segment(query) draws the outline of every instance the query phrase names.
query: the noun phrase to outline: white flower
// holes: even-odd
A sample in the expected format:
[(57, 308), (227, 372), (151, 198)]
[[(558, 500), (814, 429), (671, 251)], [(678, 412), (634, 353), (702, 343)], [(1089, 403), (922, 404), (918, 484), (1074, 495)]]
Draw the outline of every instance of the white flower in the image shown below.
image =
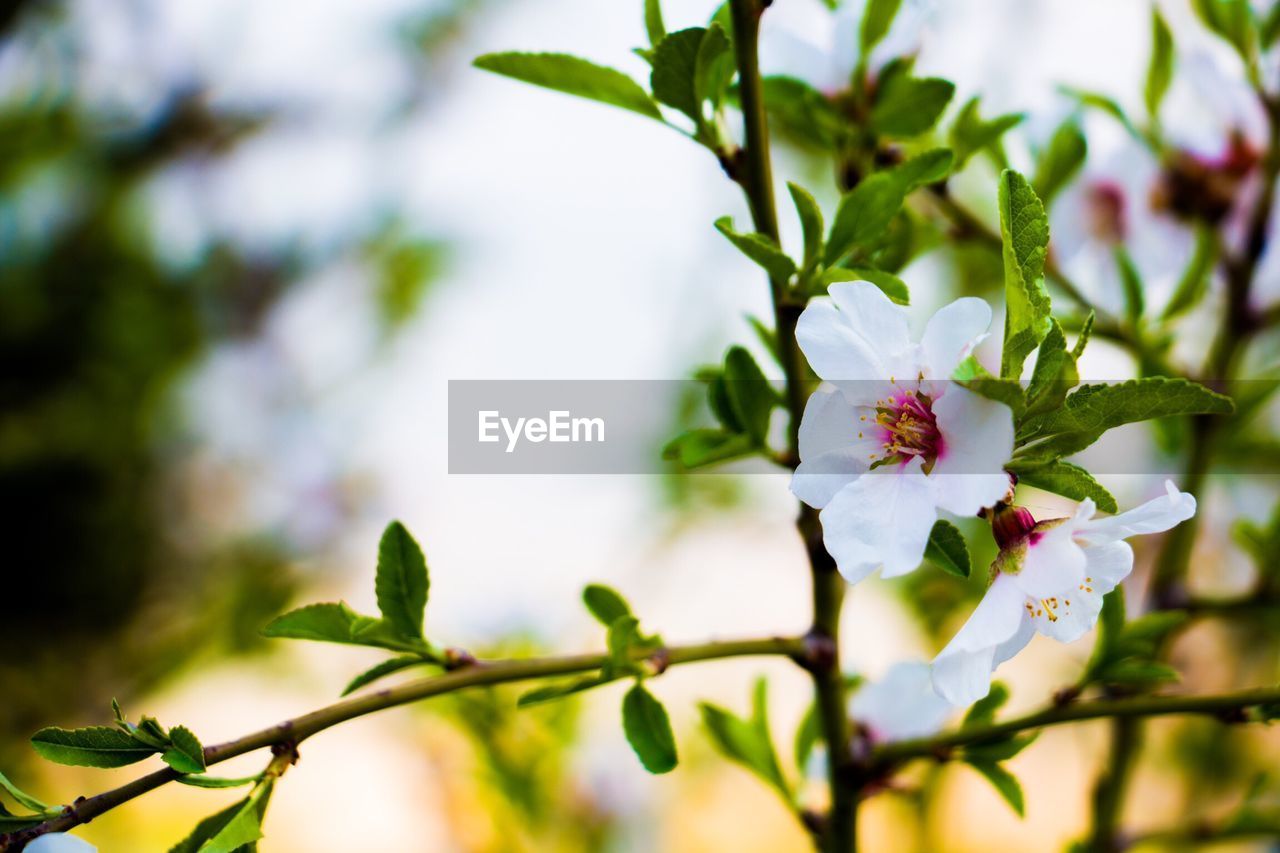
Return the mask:
[(869, 739), (874, 744), (929, 736), (939, 731), (948, 718), (955, 710), (955, 706), (943, 699), (933, 690), (931, 682), (931, 667), (923, 661), (905, 661), (894, 664), (880, 680), (867, 683), (857, 690), (850, 703), (850, 716), (861, 725)]
[(64, 833), (49, 833), (40, 836), (26, 845), (25, 850), (29, 853), (97, 853), (97, 848), (87, 842), (72, 835)]
[(1167, 495), (1115, 516), (1094, 518), (1095, 506), (1089, 499), (1080, 504), (1074, 517), (1025, 524), (1026, 532), (1004, 548), (994, 567), (994, 579), (984, 597), (963, 627), (939, 654), (933, 664), (933, 686), (940, 696), (957, 705), (968, 705), (988, 694), (993, 669), (1020, 651), (1037, 631), (1061, 642), (1074, 642), (1090, 630), (1097, 621), (1104, 595), (1116, 587), (1133, 569), (1133, 551), (1124, 539), (1136, 535), (1162, 532), (1195, 515), (1196, 501), (1192, 495), (1180, 492), (1168, 481)]
[(826, 381), (809, 399), (799, 430), (800, 463), (792, 480), (791, 490), (807, 504), (820, 509), (825, 543), (847, 581), (858, 582), (883, 564), (885, 578), (907, 574), (919, 565), (939, 509), (968, 517), (1004, 498), (1011, 483), (1002, 468), (1013, 450), (1013, 421), (1008, 407), (972, 393), (948, 380), (959, 363), (985, 334), (991, 320), (991, 308), (979, 298), (962, 298), (942, 308), (929, 321), (919, 344), (909, 337), (906, 310), (890, 301), (876, 286), (866, 282), (843, 282), (830, 287), (831, 300), (815, 300), (803, 312), (797, 324), (797, 340), (816, 373)]

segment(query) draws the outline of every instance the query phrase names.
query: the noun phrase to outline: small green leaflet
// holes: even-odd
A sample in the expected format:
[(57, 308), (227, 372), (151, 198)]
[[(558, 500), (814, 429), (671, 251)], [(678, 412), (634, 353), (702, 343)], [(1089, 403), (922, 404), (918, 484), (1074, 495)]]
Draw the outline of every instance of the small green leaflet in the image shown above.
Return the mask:
[(1068, 185), (1083, 166), (1087, 155), (1087, 142), (1074, 117), (1064, 122), (1058, 127), (1045, 148), (1039, 154), (1033, 183), (1035, 192), (1046, 207), (1050, 205), (1059, 192)]
[(771, 413), (777, 401), (777, 396), (749, 351), (739, 345), (729, 348), (725, 361), (724, 381), (730, 405), (743, 430), (757, 446), (763, 447), (766, 441)]
[(609, 674), (600, 673), (595, 675), (585, 676), (575, 680), (563, 683), (548, 685), (533, 689), (521, 695), (517, 701), (517, 707), (525, 708), (561, 699), (577, 693), (613, 682), (617, 678)]
[(609, 627), (621, 617), (632, 615), (631, 610), (625, 599), (616, 591), (610, 587), (600, 584), (590, 584), (583, 590), (583, 600), (590, 613), (604, 626)]
[(346, 696), (384, 677), (406, 669), (431, 663), (418, 655), (404, 655), (384, 661), (355, 676), (344, 688), (341, 695)]
[[(975, 96), (962, 107), (951, 128), (949, 136), (949, 143), (954, 152), (957, 172), (975, 154), (985, 149), (994, 150), (999, 149), (1001, 140), (1005, 133), (1022, 122), (1025, 116), (1020, 113), (1005, 114), (989, 120), (982, 119), (979, 112), (979, 99)], [(1003, 166), (1003, 156), (998, 158)]]
[(403, 637), (397, 628), (384, 620), (358, 614), (343, 602), (308, 605), (288, 612), (276, 618), (263, 629), (263, 635), (268, 637), (310, 640), (367, 646), (412, 652), (427, 656), (432, 652), (423, 640)]
[(250, 795), (200, 822), (188, 837), (171, 848), (169, 853), (242, 853), (262, 837), (262, 823), (273, 787), (273, 780), (267, 779), (259, 784)]
[(51, 811), (51, 807), (19, 788), (2, 773), (0, 773), (0, 787), (5, 791), (20, 805), (36, 813), (45, 813)]
[(651, 46), (655, 46), (665, 37), (666, 33), (663, 17), (659, 0), (645, 0), (644, 9), (644, 19), (646, 31)]
[(925, 550), (925, 558), (948, 573), (967, 579), (971, 572), (971, 560), (964, 537), (956, 526), (946, 520), (938, 519), (930, 531)]
[(1216, 230), (1206, 225), (1202, 225), (1196, 228), (1196, 243), (1192, 258), (1183, 272), (1176, 287), (1161, 315), (1163, 320), (1170, 320), (1194, 308), (1207, 294), (1214, 267), (1220, 252)]
[(625, 695), (622, 708), (624, 733), (645, 769), (654, 774), (666, 773), (675, 768), (678, 759), (674, 737), (666, 710), (638, 681)]
[(662, 453), (664, 459), (677, 462), (681, 468), (688, 470), (753, 455), (758, 450), (748, 435), (713, 429), (693, 429), (679, 435), (664, 447)]
[(742, 233), (734, 230), (732, 217), (725, 216), (715, 220), (714, 227), (751, 260), (759, 265), (767, 272), (771, 279), (780, 280), (788, 280), (796, 271), (795, 264), (772, 238), (758, 233)]
[(1131, 325), (1137, 325), (1145, 310), (1145, 287), (1140, 273), (1127, 249), (1123, 245), (1115, 247), (1114, 258), (1123, 288), (1126, 313), (1126, 318)]
[(939, 119), (954, 93), (954, 83), (938, 78), (915, 78), (904, 72), (894, 74), (878, 89), (871, 114), (871, 123), (873, 128), (884, 135), (898, 137), (913, 137), (928, 131)]
[(1025, 804), (1023, 792), (1020, 783), (1010, 772), (997, 763), (981, 761), (970, 761), (970, 765), (990, 781), (1000, 795), (1020, 818), (1025, 816)]
[(996, 714), (1007, 702), (1010, 696), (1008, 687), (1004, 683), (996, 681), (991, 683), (989, 691), (987, 695), (973, 704), (965, 716), (962, 723), (962, 727), (981, 726), (994, 722)]
[(658, 107), (648, 93), (630, 77), (614, 69), (594, 64), (584, 59), (564, 54), (507, 52), (483, 55), (474, 60), (475, 67), (546, 88), (624, 108), (661, 121), (663, 117)]
[(1208, 28), (1231, 44), (1246, 62), (1253, 62), (1254, 13), (1248, 0), (1192, 0), (1192, 8)]
[(1173, 79), (1175, 54), (1172, 33), (1158, 6), (1152, 4), (1152, 49), (1144, 86), (1144, 102), (1149, 116), (1156, 117), (1161, 103)]
[(1013, 379), (1019, 378), (1024, 361), (1046, 335), (1050, 325), (1050, 299), (1044, 284), (1043, 271), (1048, 241), (1048, 219), (1043, 205), (1025, 178), (1017, 172), (1007, 170), (1001, 174), (999, 186), (999, 205), (1005, 276), (1006, 318), (1001, 377)]
[(717, 747), (726, 757), (744, 766), (780, 794), (789, 805), (793, 802), (794, 796), (791, 787), (781, 769), (770, 731), (767, 710), (767, 681), (761, 677), (755, 682), (751, 719), (744, 719), (711, 703), (700, 703), (703, 722)]
[(866, 6), (860, 28), (860, 53), (864, 64), (871, 51), (887, 34), (900, 7), (902, 0), (869, 0)]
[(699, 51), (707, 30), (699, 26), (669, 33), (655, 46), (652, 57), (653, 62), (650, 83), (654, 97), (660, 102), (679, 110), (697, 123), (702, 124), (701, 100), (697, 91), (696, 78)]
[(816, 268), (821, 258), (824, 239), (824, 221), (820, 207), (810, 193), (795, 183), (788, 183), (788, 188), (801, 223), (804, 243), (803, 268), (807, 274)]
[(429, 577), (424, 555), (418, 544), (399, 521), (393, 521), (386, 527), (379, 544), (375, 588), (378, 606), (385, 620), (407, 639), (422, 639), (425, 608), (429, 589)]
[(186, 774), (203, 773), (206, 769), (203, 747), (197, 737), (187, 727), (177, 726), (170, 729), (168, 735), (172, 745), (162, 753), (162, 760), (176, 771)]
[(870, 249), (883, 234), (911, 191), (920, 186), (942, 180), (949, 173), (953, 163), (953, 156), (948, 149), (934, 149), (925, 152), (891, 169), (874, 174), (862, 181), (841, 199), (828, 236), (824, 259), (826, 266), (834, 266), (853, 251)]
[[(1026, 391), (1026, 406), (1024, 415), (1033, 415), (1055, 410), (1062, 405), (1071, 389), (1078, 385), (1079, 379), (1076, 351), (1068, 351), (1065, 335), (1057, 320), (1051, 319), (1049, 330), (1039, 347), (1031, 379)], [(1079, 338), (1077, 348), (1082, 350), (1092, 323), (1092, 314)]]
[(31, 742), (36, 752), (47, 760), (66, 765), (106, 768), (122, 767), (145, 759), (155, 754), (156, 750), (140, 742), (127, 732), (111, 727), (99, 726), (71, 730), (53, 727), (42, 729), (32, 736)]
[(261, 774), (252, 776), (235, 778), (216, 777), (199, 774), (184, 774), (175, 779), (178, 783), (193, 787), (212, 789), (221, 789), (237, 787), (257, 783), (262, 779)]

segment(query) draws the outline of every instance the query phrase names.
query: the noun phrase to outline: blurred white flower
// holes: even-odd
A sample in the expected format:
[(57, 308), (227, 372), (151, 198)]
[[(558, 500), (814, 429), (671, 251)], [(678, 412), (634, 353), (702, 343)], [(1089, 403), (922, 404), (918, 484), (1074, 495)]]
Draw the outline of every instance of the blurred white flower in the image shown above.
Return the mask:
[(880, 680), (864, 684), (854, 695), (849, 705), (851, 718), (861, 726), (869, 740), (875, 743), (881, 743), (930, 736), (938, 731), (957, 708), (939, 696), (931, 685), (931, 665), (922, 661), (905, 661), (894, 664)]
[(23, 848), (29, 853), (96, 853), (96, 847), (72, 835), (64, 833), (50, 833), (38, 837)]
[(1133, 570), (1133, 549), (1123, 540), (1134, 535), (1162, 532), (1195, 515), (1196, 499), (1166, 482), (1167, 495), (1115, 516), (1094, 518), (1095, 504), (1089, 499), (1080, 504), (1074, 516), (1035, 523), (1026, 509), (1006, 509), (1007, 516), (996, 521), (1002, 551), (993, 567), (994, 579), (971, 617), (933, 661), (933, 685), (940, 696), (957, 705), (968, 705), (988, 694), (993, 669), (1025, 647), (1037, 631), (1061, 642), (1073, 642), (1089, 631), (1098, 619), (1104, 595), (1113, 589)]
[(967, 517), (1005, 497), (1011, 483), (1003, 468), (1014, 447), (1012, 413), (1006, 406), (979, 396), (951, 382), (949, 376), (985, 335), (991, 319), (991, 308), (982, 300), (967, 296), (941, 308), (929, 321), (919, 344), (910, 339), (906, 311), (868, 282), (843, 282), (830, 287), (831, 300), (815, 300), (803, 311), (797, 326), (797, 340), (813, 368), (826, 382), (809, 398), (799, 430), (800, 461), (790, 488), (805, 503), (820, 509), (825, 543), (847, 581), (857, 582), (883, 565), (885, 578), (907, 574), (919, 565), (939, 509)]

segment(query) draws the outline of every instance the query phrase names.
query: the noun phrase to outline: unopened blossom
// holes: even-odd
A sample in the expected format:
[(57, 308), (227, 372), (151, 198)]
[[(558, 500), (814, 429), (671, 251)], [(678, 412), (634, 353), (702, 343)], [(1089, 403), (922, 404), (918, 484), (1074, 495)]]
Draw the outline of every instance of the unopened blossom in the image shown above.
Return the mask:
[(799, 430), (800, 461), (790, 488), (802, 501), (821, 510), (824, 541), (845, 579), (855, 583), (883, 565), (885, 578), (906, 574), (920, 565), (930, 531), (942, 511), (969, 517), (1003, 499), (1011, 484), (1003, 468), (1013, 449), (1013, 415), (1007, 406), (972, 393), (948, 379), (986, 333), (991, 321), (991, 308), (979, 298), (962, 298), (942, 308), (930, 319), (918, 343), (909, 334), (906, 309), (890, 301), (875, 285), (863, 281), (832, 284), (829, 299), (814, 300), (803, 312), (797, 324), (797, 340), (815, 372), (826, 381), (809, 399)]
[(1197, 502), (1192, 495), (1178, 491), (1170, 481), (1165, 495), (1119, 515), (1096, 517), (1092, 500), (1082, 502), (1073, 516), (1036, 522), (1026, 508), (1006, 508), (996, 520), (996, 532), (1001, 545), (990, 586), (970, 618), (934, 661), (932, 680), (938, 695), (957, 705), (968, 705), (989, 693), (992, 670), (1024, 648), (1037, 631), (1061, 642), (1073, 642), (1089, 631), (1097, 621), (1104, 596), (1131, 573), (1135, 556), (1125, 539), (1137, 535), (1163, 532), (1194, 515)]
[(96, 847), (75, 836), (64, 833), (50, 833), (40, 836), (26, 845), (25, 850), (29, 853), (96, 853)]

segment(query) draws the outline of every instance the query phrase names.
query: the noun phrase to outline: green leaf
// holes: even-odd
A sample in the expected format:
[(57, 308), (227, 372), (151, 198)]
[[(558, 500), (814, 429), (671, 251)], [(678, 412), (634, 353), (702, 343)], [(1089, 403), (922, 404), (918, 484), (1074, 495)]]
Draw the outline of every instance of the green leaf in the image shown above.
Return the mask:
[(1000, 795), (1021, 818), (1025, 815), (1025, 805), (1022, 789), (1017, 779), (1008, 771), (999, 765), (992, 762), (974, 761), (969, 764), (990, 781)]
[(1044, 284), (1043, 271), (1048, 241), (1048, 221), (1043, 204), (1023, 176), (1009, 169), (1001, 174), (999, 189), (999, 204), (1005, 275), (1006, 318), (1001, 377), (1019, 379), (1024, 359), (1044, 338), (1050, 328), (1050, 299)]
[(262, 825), (269, 799), (273, 789), (273, 780), (267, 779), (260, 784), (239, 806), (216, 832), (198, 848), (199, 853), (236, 853), (247, 845), (252, 845), (263, 837)]
[(969, 578), (972, 569), (970, 557), (964, 537), (956, 526), (946, 520), (938, 519), (931, 529), (924, 556), (936, 566), (951, 574), (964, 578)]
[(824, 262), (832, 267), (856, 248), (867, 248), (884, 233), (890, 222), (905, 201), (905, 195), (901, 182), (890, 172), (880, 172), (862, 181), (841, 199), (827, 241)]
[(746, 256), (766, 270), (771, 279), (787, 280), (796, 272), (796, 266), (773, 239), (763, 234), (738, 232), (734, 230), (732, 217), (724, 216), (715, 221), (714, 226)]
[(1010, 408), (1016, 418), (1021, 415), (1025, 406), (1025, 396), (1022, 384), (1016, 380), (992, 376), (973, 356), (969, 356), (957, 366), (952, 376), (953, 380), (967, 389), (979, 395), (1003, 404)]
[(789, 182), (787, 185), (801, 223), (804, 240), (803, 268), (808, 272), (815, 269), (821, 258), (824, 233), (824, 221), (820, 207), (811, 194), (797, 184)]
[(730, 81), (735, 71), (734, 60), (730, 41), (724, 30), (719, 24), (714, 23), (709, 26), (699, 45), (695, 61), (694, 92), (698, 104), (708, 101), (717, 109), (723, 101)]
[(1259, 31), (1260, 45), (1263, 50), (1269, 50), (1280, 37), (1280, 4), (1272, 4), (1271, 9), (1259, 23)]
[(748, 435), (711, 429), (693, 429), (680, 434), (663, 448), (663, 458), (678, 462), (683, 469), (694, 469), (755, 454), (758, 449)]
[(615, 590), (610, 587), (600, 584), (592, 584), (585, 587), (583, 594), (584, 604), (592, 615), (606, 627), (610, 627), (621, 617), (633, 615), (630, 607), (624, 598)]
[(923, 152), (893, 167), (890, 171), (903, 185), (904, 194), (924, 185), (933, 184), (943, 180), (951, 173), (955, 160), (954, 152), (947, 148), (935, 148)]
[(375, 588), (378, 606), (385, 620), (403, 636), (414, 639), (422, 639), (424, 614), (429, 588), (429, 577), (424, 555), (418, 544), (399, 521), (393, 521), (386, 527), (379, 544)]
[(613, 672), (624, 673), (635, 669), (631, 651), (640, 641), (638, 628), (639, 622), (637, 618), (631, 615), (618, 617), (610, 626), (607, 633), (607, 642), (610, 658), (610, 666)]
[(1235, 409), (1231, 400), (1196, 383), (1181, 378), (1149, 377), (1112, 385), (1084, 385), (1069, 396), (1061, 408), (1026, 419), (1019, 431), (1019, 443), (1032, 456), (1048, 459), (1069, 455), (1089, 446), (1108, 430), (1123, 424), (1170, 416), (1196, 414), (1229, 414)]
[(974, 763), (992, 764), (1013, 758), (1030, 745), (1037, 739), (1039, 731), (1028, 734), (1008, 736), (966, 745), (963, 750), (965, 760)]
[(955, 157), (955, 170), (961, 169), (973, 155), (985, 149), (996, 150), (1004, 134), (1024, 120), (1025, 115), (1020, 113), (1005, 114), (989, 120), (982, 119), (979, 112), (979, 98), (975, 97), (966, 102), (958, 114), (949, 134), (949, 141)]
[(261, 774), (257, 775), (237, 778), (216, 777), (198, 774), (188, 774), (180, 776), (175, 779), (178, 783), (193, 787), (209, 789), (227, 789), (257, 783), (262, 779)]
[(818, 713), (816, 703), (811, 702), (796, 729), (793, 748), (796, 767), (803, 776), (806, 772), (809, 759), (816, 745), (821, 738), (821, 720)]
[(820, 92), (808, 84), (795, 78), (782, 76), (770, 76), (763, 79), (763, 95), (771, 130), (775, 130), (798, 144), (822, 150), (834, 149), (846, 135), (846, 120), (836, 107)]
[(1247, 62), (1251, 60), (1255, 23), (1252, 9), (1248, 0), (1192, 0), (1193, 9), (1207, 28), (1231, 44)]
[(1115, 513), (1119, 511), (1115, 498), (1082, 467), (1058, 460), (1049, 463), (1029, 465), (1013, 462), (1007, 467), (1019, 477), (1019, 483), (1079, 501), (1091, 498), (1102, 512)]
[(1108, 684), (1135, 687), (1152, 687), (1161, 684), (1179, 681), (1181, 677), (1178, 671), (1169, 665), (1152, 661), (1132, 660), (1122, 660), (1103, 668), (1096, 676), (1099, 681)]
[(640, 85), (622, 72), (565, 54), (507, 52), (483, 55), (473, 61), (476, 67), (542, 87), (624, 108), (661, 121), (662, 114), (653, 100)]
[(1064, 86), (1059, 88), (1062, 93), (1076, 100), (1082, 106), (1099, 111), (1111, 117), (1121, 124), (1134, 138), (1144, 143), (1149, 142), (1117, 101), (1110, 97), (1101, 93)]
[(1202, 225), (1196, 228), (1196, 243), (1192, 258), (1184, 270), (1174, 291), (1161, 316), (1163, 320), (1168, 321), (1194, 308), (1208, 292), (1211, 277), (1219, 252), (1219, 245), (1216, 231), (1208, 226)]
[(758, 447), (765, 445), (772, 410), (778, 398), (749, 352), (741, 346), (730, 347), (726, 356), (724, 378), (730, 404), (745, 432)]
[(893, 74), (877, 91), (871, 114), (871, 125), (880, 134), (897, 137), (912, 137), (923, 133), (932, 128), (942, 114), (954, 93), (954, 83), (938, 78), (914, 78), (905, 73)]
[(430, 663), (418, 655), (405, 655), (386, 660), (362, 672), (353, 678), (342, 691), (341, 696), (346, 696), (384, 677), (409, 668)]
[(179, 773), (187, 774), (202, 773), (207, 769), (204, 756), (204, 750), (198, 738), (186, 727), (178, 726), (170, 729), (168, 733), (172, 746), (161, 755), (163, 761)]
[(10, 795), (16, 803), (34, 812), (43, 813), (50, 811), (50, 806), (20, 789), (2, 773), (0, 773), (0, 787)]
[(645, 0), (644, 7), (644, 21), (647, 35), (651, 45), (656, 46), (665, 37), (666, 32), (661, 9), (660, 0)]
[(1145, 310), (1145, 303), (1144, 286), (1141, 276), (1126, 248), (1121, 244), (1115, 248), (1114, 257), (1122, 284), (1125, 300), (1126, 317), (1131, 324), (1136, 324), (1141, 317)]
[(825, 291), (832, 283), (843, 281), (867, 281), (873, 283), (893, 301), (902, 305), (908, 305), (910, 297), (908, 286), (897, 276), (886, 271), (865, 267), (846, 268), (842, 267), (833, 267), (824, 271), (820, 279), (821, 288)]
[(640, 684), (636, 683), (625, 695), (623, 703), (623, 726), (627, 739), (646, 770), (654, 774), (662, 774), (674, 769), (677, 763), (676, 745), (667, 713), (661, 703)]
[(862, 18), (860, 30), (860, 53), (864, 64), (872, 49), (886, 36), (901, 5), (901, 0), (869, 0)]
[(517, 707), (525, 708), (553, 701), (599, 686), (609, 683), (615, 680), (614, 676), (601, 673), (580, 678), (566, 683), (547, 685), (528, 691), (520, 696), (517, 701)]
[(1068, 119), (1058, 127), (1045, 148), (1039, 155), (1033, 184), (1037, 195), (1047, 208), (1060, 190), (1071, 181), (1083, 165), (1087, 156), (1087, 142), (1075, 119)]
[(311, 604), (288, 612), (277, 617), (264, 628), (262, 632), (266, 637), (300, 639), (344, 643), (354, 643), (353, 635), (355, 626), (362, 617), (343, 602)]
[(31, 742), (36, 752), (47, 760), (66, 765), (106, 768), (122, 767), (145, 759), (155, 754), (156, 750), (141, 743), (131, 735), (117, 728), (98, 726), (71, 730), (51, 727), (42, 729), (32, 736)]
[(1147, 71), (1144, 88), (1144, 100), (1149, 116), (1154, 118), (1158, 113), (1160, 104), (1168, 90), (1173, 78), (1175, 54), (1172, 33), (1158, 6), (1152, 4), (1152, 50)]
[(699, 703), (702, 719), (714, 743), (723, 755), (747, 768), (780, 794), (787, 803), (793, 802), (793, 793), (780, 765), (770, 732), (767, 713), (767, 681), (762, 678), (756, 681), (753, 697), (753, 711), (750, 720), (743, 719), (724, 709), (710, 703)]
[(988, 724), (994, 721), (997, 711), (1007, 703), (1010, 695), (1008, 688), (1003, 682), (992, 682), (988, 694), (973, 704), (963, 719), (962, 727), (980, 726)]
[(696, 80), (699, 50), (707, 30), (699, 26), (670, 33), (654, 48), (650, 84), (654, 97), (660, 102), (680, 111), (700, 125), (703, 121), (700, 98), (698, 93)]
[[(1051, 319), (1049, 330), (1039, 347), (1031, 379), (1027, 387), (1025, 415), (1032, 415), (1055, 410), (1062, 405), (1071, 389), (1079, 383), (1079, 377), (1076, 352), (1068, 351), (1064, 332), (1057, 320)], [(1087, 331), (1082, 333), (1078, 347), (1082, 350), (1087, 337)], [(1086, 327), (1091, 327), (1092, 315)]]
[(1096, 317), (1095, 312), (1090, 310), (1079, 331), (1077, 341), (1075, 345), (1071, 350), (1072, 357), (1077, 360), (1081, 357), (1090, 338)]

